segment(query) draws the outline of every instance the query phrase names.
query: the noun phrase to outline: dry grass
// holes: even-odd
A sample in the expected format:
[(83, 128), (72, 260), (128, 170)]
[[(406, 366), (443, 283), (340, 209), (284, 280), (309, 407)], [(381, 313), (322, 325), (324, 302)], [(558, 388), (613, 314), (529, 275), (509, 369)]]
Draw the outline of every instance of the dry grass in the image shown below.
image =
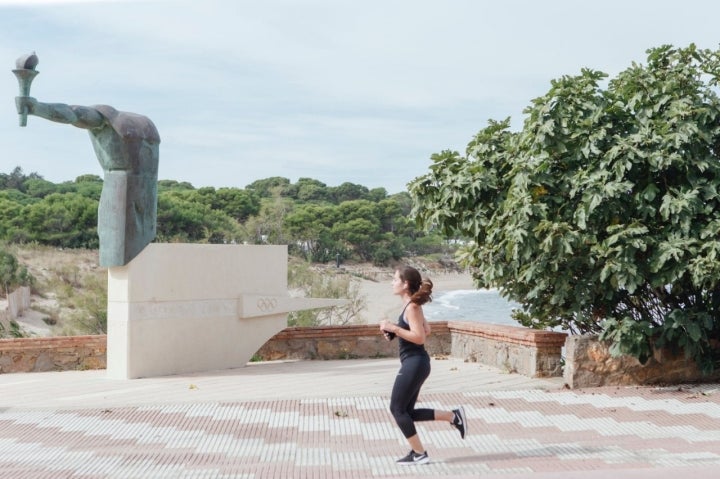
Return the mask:
[[(17, 257), (19, 265), (26, 267), (36, 281), (32, 289), (30, 310), (25, 312), (17, 321), (26, 334), (32, 336), (49, 336), (75, 334), (86, 334), (93, 331), (82, 331), (83, 327), (76, 324), (78, 319), (85, 320), (88, 313), (77, 307), (84, 303), (88, 294), (101, 295), (107, 291), (88, 291), (86, 285), (90, 283), (107, 287), (106, 269), (99, 266), (98, 250), (66, 249), (35, 245), (5, 245), (4, 249)], [(0, 310), (7, 305), (5, 298), (0, 298)]]
[(76, 281), (79, 276), (86, 273), (104, 272), (105, 268), (99, 266), (99, 259), (98, 250), (66, 249), (35, 245), (8, 245), (7, 249), (16, 256), (20, 264), (26, 266), (32, 275), (37, 279), (39, 284), (56, 279), (58, 275), (68, 276), (69, 281)]

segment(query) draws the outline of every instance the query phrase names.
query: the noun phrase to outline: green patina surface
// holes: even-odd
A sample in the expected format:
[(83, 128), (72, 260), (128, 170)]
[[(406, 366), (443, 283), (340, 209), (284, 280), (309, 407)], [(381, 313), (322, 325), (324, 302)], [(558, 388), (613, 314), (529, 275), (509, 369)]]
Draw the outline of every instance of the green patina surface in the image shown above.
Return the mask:
[(107, 267), (121, 266), (128, 263), (149, 243), (155, 238), (157, 218), (157, 180), (160, 138), (157, 129), (150, 119), (142, 115), (119, 111), (107, 105), (81, 106), (58, 103), (43, 103), (29, 96), (31, 82), (36, 76), (37, 57), (33, 54), (20, 57), (16, 63), (17, 69), (13, 70), (20, 84), (20, 96), (15, 98), (21, 126), (26, 126), (27, 114), (88, 130), (96, 156), (104, 171), (104, 182), (98, 210), (98, 231), (100, 242), (100, 265)]

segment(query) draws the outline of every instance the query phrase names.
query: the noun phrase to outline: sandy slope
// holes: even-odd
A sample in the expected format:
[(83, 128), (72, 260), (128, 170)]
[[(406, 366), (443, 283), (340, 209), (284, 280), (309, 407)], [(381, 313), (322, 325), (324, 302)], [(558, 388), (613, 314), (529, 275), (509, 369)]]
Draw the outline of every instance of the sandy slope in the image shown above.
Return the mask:
[[(47, 285), (57, 281), (61, 276), (71, 282), (75, 282), (85, 274), (94, 273), (101, 273), (104, 269), (99, 266), (98, 250), (74, 249), (67, 249), (33, 245), (6, 245), (6, 250), (15, 255), (20, 266), (25, 266), (36, 279), (36, 283), (44, 295), (32, 295), (30, 309), (16, 320), (22, 329), (33, 336), (53, 336), (52, 328), (43, 319), (49, 316), (48, 311), (56, 311), (61, 310), (55, 296), (55, 292)], [(4, 310), (7, 306), (7, 301), (3, 296), (0, 300), (0, 310)]]

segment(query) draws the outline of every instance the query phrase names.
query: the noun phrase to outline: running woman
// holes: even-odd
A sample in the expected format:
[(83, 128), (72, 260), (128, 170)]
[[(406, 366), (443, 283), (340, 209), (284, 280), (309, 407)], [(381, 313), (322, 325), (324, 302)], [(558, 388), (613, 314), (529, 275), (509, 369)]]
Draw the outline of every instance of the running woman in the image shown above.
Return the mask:
[(463, 406), (451, 411), (445, 411), (430, 409), (416, 409), (415, 406), (421, 387), (430, 374), (430, 358), (424, 346), (426, 338), (430, 333), (430, 326), (424, 316), (422, 306), (431, 301), (433, 283), (428, 279), (423, 279), (418, 271), (414, 268), (407, 266), (396, 270), (392, 283), (393, 293), (401, 297), (404, 304), (403, 309), (396, 324), (386, 321), (380, 322), (380, 329), (388, 340), (398, 337), (401, 366), (395, 380), (391, 395), (390, 410), (397, 424), (411, 447), (410, 453), (396, 462), (401, 465), (425, 464), (429, 462), (429, 457), (416, 431), (415, 422), (426, 421), (446, 421), (458, 430), (463, 440), (468, 430)]

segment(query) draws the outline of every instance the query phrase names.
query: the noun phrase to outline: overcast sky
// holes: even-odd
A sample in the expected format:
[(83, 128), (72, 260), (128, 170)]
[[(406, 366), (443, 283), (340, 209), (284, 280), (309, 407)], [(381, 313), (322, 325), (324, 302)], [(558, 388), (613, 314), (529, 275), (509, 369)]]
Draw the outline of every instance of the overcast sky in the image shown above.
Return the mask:
[(85, 105), (102, 104), (151, 117), (161, 135), (159, 178), (191, 182), (194, 186), (239, 187), (272, 176), (315, 178), (333, 187), (347, 181), (373, 188), (385, 187), (390, 194), (405, 190), (408, 182), (427, 171), (431, 154), (447, 149), (463, 151), (473, 135), (492, 119), (512, 118), (513, 129), (521, 129), (524, 107), (548, 91), (551, 79), (577, 74), (583, 66), (616, 75), (635, 61), (644, 63), (647, 49), (665, 44), (717, 49), (720, 43), (720, 4), (706, 0), (602, 1), (554, 0), (353, 0), (160, 0), (76, 1), (0, 0), (0, 65), (6, 65), (6, 74), (0, 76), (0, 172), (8, 173), (17, 165), (57, 183), (85, 174), (102, 174), (86, 131), (30, 116), (27, 128), (19, 128), (14, 102), (19, 87), (11, 72), (18, 57), (34, 50), (41, 60), (31, 94), (41, 101)]

